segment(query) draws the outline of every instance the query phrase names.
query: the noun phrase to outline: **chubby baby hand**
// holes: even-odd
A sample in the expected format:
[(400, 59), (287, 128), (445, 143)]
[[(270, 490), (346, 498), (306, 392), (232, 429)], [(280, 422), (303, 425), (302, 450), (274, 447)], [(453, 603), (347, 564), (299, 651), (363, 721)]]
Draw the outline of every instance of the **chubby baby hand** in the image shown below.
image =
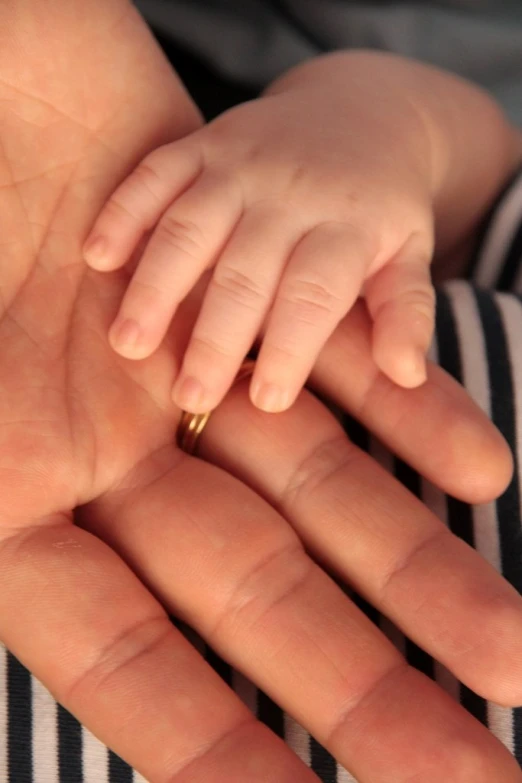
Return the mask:
[(364, 297), (373, 322), (373, 352), (377, 366), (397, 384), (411, 388), (425, 381), (425, 355), (433, 334), (434, 296), (430, 274), (434, 235), (427, 142), (417, 118), (398, 111), (391, 97), (373, 101), (356, 89), (345, 102), (318, 85), (264, 97), (235, 108), (186, 138), (164, 146), (149, 154), (111, 196), (97, 219), (84, 248), (86, 264), (99, 271), (113, 271), (125, 265), (148, 236), (109, 336), (115, 351), (131, 359), (144, 359), (159, 346), (179, 305), (207, 269), (214, 268), (172, 393), (180, 408), (199, 413), (214, 408), (226, 394), (241, 363), (258, 337), (262, 339), (250, 390), (253, 403), (265, 411), (282, 411), (292, 404), (309, 375), (321, 348), (360, 295)]

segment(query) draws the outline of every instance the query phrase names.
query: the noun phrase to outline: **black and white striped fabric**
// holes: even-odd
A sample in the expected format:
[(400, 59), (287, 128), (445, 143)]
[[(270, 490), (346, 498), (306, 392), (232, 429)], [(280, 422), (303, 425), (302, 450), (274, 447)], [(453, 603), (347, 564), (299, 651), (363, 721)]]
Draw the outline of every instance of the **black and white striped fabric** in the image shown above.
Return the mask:
[[(437, 338), (433, 357), (463, 384), (504, 434), (515, 456), (516, 470), (511, 484), (501, 498), (492, 504), (473, 507), (448, 497), (386, 451), (379, 443), (347, 417), (345, 423), (348, 434), (426, 503), (457, 534), (473, 546), (522, 593), (521, 465), (522, 461), (522, 351), (519, 346), (522, 329), (522, 172), (512, 181), (488, 218), (469, 281), (452, 281), (438, 294)], [(143, 783), (144, 779), (98, 741), (52, 698), (46, 689), (6, 650), (0, 647), (0, 783)], [(188, 628), (185, 634), (253, 712), (287, 743), (324, 783), (358, 783), (306, 731), (247, 680), (222, 661)], [(406, 638), (392, 624), (359, 598), (357, 603), (405, 655), (410, 663), (430, 676), (457, 699), (507, 746), (522, 766), (522, 709), (509, 709), (487, 702), (459, 683), (445, 668)]]

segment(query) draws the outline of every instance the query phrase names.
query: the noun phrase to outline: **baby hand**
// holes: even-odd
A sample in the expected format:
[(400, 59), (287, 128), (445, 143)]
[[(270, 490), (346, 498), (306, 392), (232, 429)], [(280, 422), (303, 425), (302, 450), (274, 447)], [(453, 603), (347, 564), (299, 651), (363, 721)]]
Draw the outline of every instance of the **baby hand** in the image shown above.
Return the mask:
[(121, 355), (135, 360), (149, 356), (163, 340), (175, 311), (206, 269), (214, 268), (173, 392), (176, 404), (198, 413), (214, 408), (226, 394), (242, 361), (261, 332), (263, 337), (251, 385), (251, 401), (265, 411), (282, 411), (292, 404), (305, 382), (322, 347), (359, 296), (364, 296), (373, 322), (373, 354), (378, 367), (396, 383), (411, 388), (425, 381), (425, 354), (433, 335), (434, 297), (430, 276), (434, 229), (427, 141), (419, 119), (388, 95), (373, 96), (364, 84), (342, 89), (319, 84), (265, 97), (233, 109), (189, 137), (160, 148), (148, 155), (110, 198), (98, 218), (85, 247), (85, 259), (92, 268), (105, 272), (124, 266), (146, 234), (154, 229), (133, 275), (110, 333), (111, 344)]

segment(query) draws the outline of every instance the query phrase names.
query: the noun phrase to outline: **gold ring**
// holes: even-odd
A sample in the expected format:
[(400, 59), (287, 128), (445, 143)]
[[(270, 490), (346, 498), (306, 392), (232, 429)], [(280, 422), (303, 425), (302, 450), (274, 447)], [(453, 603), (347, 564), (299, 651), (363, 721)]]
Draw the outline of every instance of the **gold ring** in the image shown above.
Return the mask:
[[(182, 411), (182, 415), (177, 430), (176, 436), (177, 444), (181, 450), (191, 455), (195, 454), (199, 438), (210, 418), (212, 411), (201, 413), (191, 413), (187, 411)], [(234, 380), (234, 385), (242, 380), (252, 374), (255, 365), (255, 361), (251, 359), (246, 359), (242, 364)]]

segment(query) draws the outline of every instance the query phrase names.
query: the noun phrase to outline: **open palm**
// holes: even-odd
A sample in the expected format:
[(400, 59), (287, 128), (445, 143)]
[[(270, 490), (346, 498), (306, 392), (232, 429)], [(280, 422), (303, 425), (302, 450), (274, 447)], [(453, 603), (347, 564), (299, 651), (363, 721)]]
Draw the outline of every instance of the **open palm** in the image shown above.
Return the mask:
[[(0, 8), (0, 634), (3, 641), (87, 726), (155, 783), (196, 781), (303, 782), (317, 780), (286, 746), (257, 721), (171, 624), (164, 607), (193, 625), (221, 653), (260, 684), (364, 780), (385, 781), (370, 743), (354, 745), (350, 721), (365, 704), (365, 719), (387, 738), (396, 781), (454, 779), (473, 764), (478, 780), (520, 781), (512, 760), (496, 741), (425, 677), (408, 669), (399, 655), (305, 551), (294, 529), (306, 522), (306, 512), (287, 504), (288, 525), (276, 510), (275, 486), (291, 465), (281, 465), (273, 482), (266, 472), (277, 460), (274, 454), (243, 478), (271, 500), (272, 506), (230, 474), (181, 454), (172, 443), (179, 414), (169, 396), (192, 315), (183, 311), (162, 348), (146, 362), (132, 363), (116, 356), (105, 337), (125, 286), (125, 273), (99, 277), (83, 265), (79, 247), (106, 196), (148, 150), (192, 131), (201, 120), (131, 6), (123, 0), (107, 0), (101, 5), (53, 0), (44, 5), (26, 0)], [(519, 660), (522, 616), (517, 596), (476, 556), (448, 534), (438, 554), (442, 565), (460, 553), (462, 584), (478, 586), (476, 598), (458, 603), (428, 631), (429, 605), (425, 623), (417, 623), (407, 602), (394, 601), (389, 612), (422, 644), (477, 690), (505, 702), (521, 693), (490, 673), (491, 661)], [(437, 374), (409, 410), (412, 426), (429, 408), (435, 430), (449, 410), (463, 423), (463, 445), (446, 462), (419, 452), (418, 459), (439, 483), (459, 489), (455, 474), (472, 444), (476, 463), (488, 453), (490, 485), (483, 494), (499, 491), (510, 467), (502, 444), (467, 403)], [(335, 458), (346, 475), (345, 441), (336, 422), (309, 397), (285, 419), (278, 419), (279, 459), (313, 447), (323, 466)], [(360, 486), (376, 481), (400, 507), (404, 539), (388, 552), (388, 565), (398, 567), (422, 542), (446, 535), (432, 516), (368, 461), (359, 465)], [(378, 601), (379, 552), (369, 530), (361, 535), (360, 552), (371, 551), (377, 565), (365, 581), (352, 564), (329, 553), (324, 526), (306, 544)], [(421, 726), (414, 713), (404, 715), (397, 733), (375, 721), (387, 696), (377, 689), (382, 682), (408, 706), (431, 701), (433, 707)], [(325, 508), (337, 508), (348, 484), (344, 481), (313, 496)], [(302, 452), (293, 469), (303, 489), (308, 461)], [(244, 431), (266, 431), (265, 425), (243, 412)], [(489, 658), (473, 636), (476, 626), (490, 641)], [(360, 379), (372, 377), (369, 347), (361, 366)], [(431, 749), (445, 742), (447, 749), (434, 769)], [(403, 398), (389, 396), (390, 410), (407, 407)], [(499, 635), (499, 606), (511, 623)], [(310, 437), (303, 435), (302, 416), (314, 421)], [(463, 631), (465, 613), (482, 619)], [(368, 507), (361, 516), (377, 520), (380, 510)], [(394, 444), (408, 456), (407, 437)], [(318, 451), (320, 439), (336, 448)], [(330, 524), (342, 522), (331, 509)], [(458, 649), (470, 650), (464, 662)]]

